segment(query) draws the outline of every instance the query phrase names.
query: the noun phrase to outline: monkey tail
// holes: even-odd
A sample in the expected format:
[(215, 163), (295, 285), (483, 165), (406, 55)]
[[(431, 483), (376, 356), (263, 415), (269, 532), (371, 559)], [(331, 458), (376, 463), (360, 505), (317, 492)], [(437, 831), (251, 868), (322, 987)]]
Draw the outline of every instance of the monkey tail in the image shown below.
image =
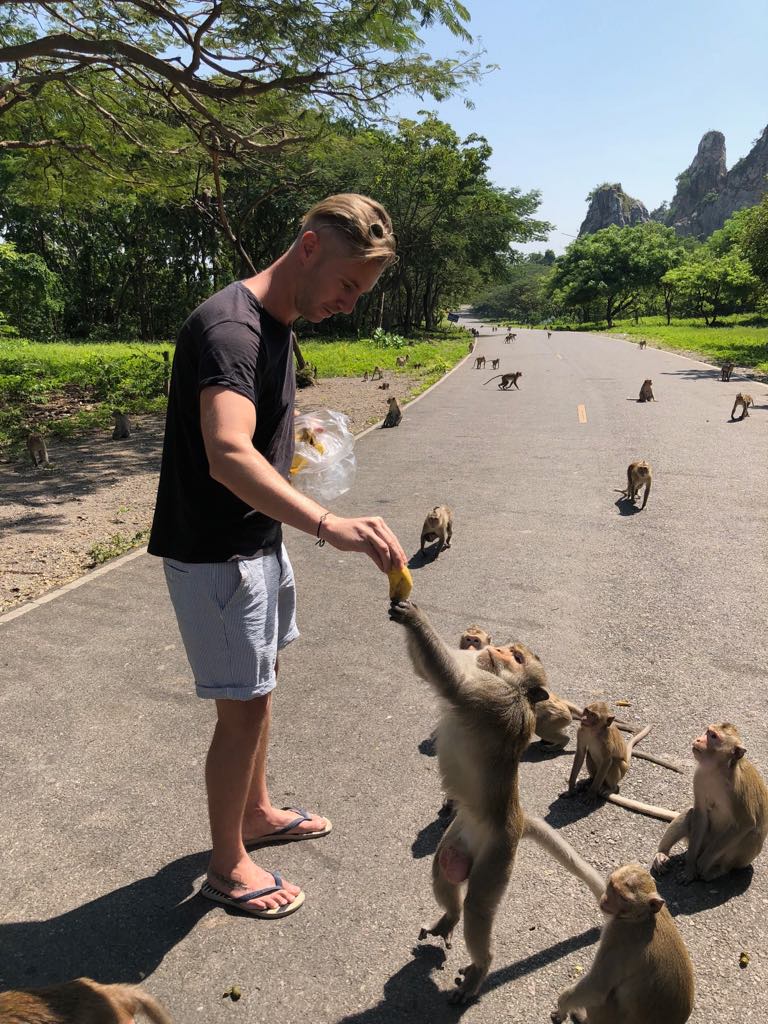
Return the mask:
[(147, 993), (136, 988), (132, 994), (135, 1001), (134, 1014), (140, 1009), (154, 1024), (173, 1024), (170, 1018), (158, 1001)]
[(489, 381), (484, 382), (483, 386), (500, 377), (504, 375), (498, 374), (488, 380)]
[(669, 761), (665, 759), (641, 750), (634, 750), (632, 757), (639, 758), (650, 762), (679, 774), (684, 774), (683, 769)]
[(606, 800), (617, 805), (636, 812), (642, 814), (664, 821), (671, 822), (677, 818), (679, 813), (660, 806), (647, 804), (611, 793), (605, 797)]
[(599, 901), (605, 890), (605, 881), (600, 874), (579, 855), (574, 848), (541, 818), (530, 817), (526, 814), (524, 818), (523, 837), (531, 839), (546, 851), (565, 869), (583, 882)]
[(651, 730), (651, 726), (645, 726), (638, 732), (633, 734), (627, 743), (627, 752), (628, 756), (632, 756), (633, 747), (648, 735)]

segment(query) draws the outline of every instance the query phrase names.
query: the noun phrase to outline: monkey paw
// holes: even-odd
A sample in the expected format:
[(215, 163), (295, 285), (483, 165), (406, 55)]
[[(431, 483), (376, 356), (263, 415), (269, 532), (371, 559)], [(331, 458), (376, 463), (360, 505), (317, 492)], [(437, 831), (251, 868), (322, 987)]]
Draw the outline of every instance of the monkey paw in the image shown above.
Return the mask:
[(475, 964), (471, 964), (464, 968), (460, 968), (455, 981), (457, 988), (448, 999), (450, 1003), (456, 1005), (461, 1004), (476, 995), (488, 972)]
[(670, 862), (670, 857), (662, 852), (658, 852), (655, 856), (650, 869), (655, 873), (659, 874), (663, 874), (668, 871)]
[(389, 612), (389, 616), (391, 620), (400, 624), (406, 625), (417, 620), (420, 616), (420, 610), (415, 604), (407, 600), (396, 601), (390, 602)]

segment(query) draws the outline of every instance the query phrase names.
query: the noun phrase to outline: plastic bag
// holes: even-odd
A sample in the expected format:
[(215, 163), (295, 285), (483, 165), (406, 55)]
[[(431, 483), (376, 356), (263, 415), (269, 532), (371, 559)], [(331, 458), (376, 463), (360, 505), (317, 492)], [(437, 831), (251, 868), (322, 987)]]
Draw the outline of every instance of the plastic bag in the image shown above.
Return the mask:
[(349, 418), (343, 413), (327, 409), (321, 409), (302, 413), (294, 419), (294, 428), (296, 440), (294, 458), (290, 471), (291, 479), (296, 489), (320, 502), (329, 502), (347, 492), (353, 484), (356, 471), (356, 461), (354, 451), (354, 437), (349, 428)]

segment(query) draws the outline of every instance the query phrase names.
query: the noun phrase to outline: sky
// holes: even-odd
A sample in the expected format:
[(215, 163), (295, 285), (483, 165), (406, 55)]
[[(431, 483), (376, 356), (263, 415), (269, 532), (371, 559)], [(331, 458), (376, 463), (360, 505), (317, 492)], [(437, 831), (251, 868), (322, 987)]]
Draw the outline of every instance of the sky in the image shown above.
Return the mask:
[[(419, 109), (434, 110), (463, 137), (476, 131), (491, 143), (490, 178), (497, 186), (541, 190), (542, 203), (537, 215), (557, 226), (547, 241), (518, 247), (525, 250), (563, 249), (577, 233), (587, 210), (586, 195), (602, 182), (621, 182), (626, 192), (644, 202), (649, 211), (675, 195), (675, 177), (689, 166), (704, 132), (717, 129), (725, 135), (728, 168), (747, 153), (768, 122), (768, 3), (764, 0), (646, 0), (642, 3), (598, 0), (463, 0), (471, 13), (470, 32), (486, 53), (484, 63), (501, 65), (464, 93), (475, 105), (470, 111), (460, 95), (443, 102), (400, 97), (392, 107), (396, 116), (415, 117)], [(422, 31), (426, 51), (434, 57), (452, 56), (467, 45), (440, 27)]]

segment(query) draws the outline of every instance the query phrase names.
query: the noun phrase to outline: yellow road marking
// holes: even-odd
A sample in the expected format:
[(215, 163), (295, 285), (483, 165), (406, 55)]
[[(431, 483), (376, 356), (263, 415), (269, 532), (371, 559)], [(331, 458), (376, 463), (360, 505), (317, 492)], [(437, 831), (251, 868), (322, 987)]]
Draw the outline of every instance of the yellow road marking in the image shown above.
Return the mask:
[(585, 405), (581, 404), (577, 406), (577, 410), (579, 423), (585, 424), (587, 421), (587, 417)]

